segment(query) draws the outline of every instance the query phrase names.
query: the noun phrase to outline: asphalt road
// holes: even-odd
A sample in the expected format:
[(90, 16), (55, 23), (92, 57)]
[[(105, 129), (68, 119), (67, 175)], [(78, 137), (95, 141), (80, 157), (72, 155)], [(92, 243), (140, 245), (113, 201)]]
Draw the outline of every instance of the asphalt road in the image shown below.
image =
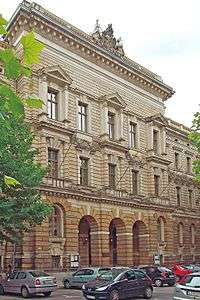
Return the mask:
[[(41, 296), (33, 297), (30, 299), (37, 300), (45, 299), (54, 300), (84, 300), (86, 299), (82, 296), (82, 292), (79, 290), (69, 289), (71, 290), (67, 290), (60, 288), (62, 289), (59, 289), (55, 292), (49, 297), (48, 298), (44, 298), (41, 294)], [(152, 298), (152, 300), (172, 300), (172, 296), (174, 288), (172, 287), (162, 287), (160, 288), (154, 288), (154, 294)], [(5, 296), (0, 296), (0, 300), (19, 300), (23, 298), (19, 296), (17, 296), (7, 295)], [(133, 298), (134, 300), (141, 299), (143, 298)]]

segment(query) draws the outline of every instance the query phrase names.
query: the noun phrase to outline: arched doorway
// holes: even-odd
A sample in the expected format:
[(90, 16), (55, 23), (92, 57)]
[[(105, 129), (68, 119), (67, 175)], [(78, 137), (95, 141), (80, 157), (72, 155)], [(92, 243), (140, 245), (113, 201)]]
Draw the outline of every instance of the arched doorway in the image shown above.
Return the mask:
[(98, 225), (96, 221), (93, 217), (89, 216), (85, 216), (83, 217), (82, 217), (79, 223), (78, 230), (79, 230), (78, 239), (79, 247), (80, 265), (81, 267), (92, 266), (98, 265), (99, 258), (98, 239)]
[(125, 265), (126, 263), (126, 257), (123, 252), (123, 255), (122, 253), (122, 249), (125, 249), (126, 245), (126, 241), (125, 228), (124, 222), (119, 218), (115, 218), (110, 222), (109, 231), (109, 239), (110, 259), (110, 264), (114, 266), (121, 265)]
[(133, 231), (132, 229), (133, 235), (133, 263), (135, 266), (148, 263), (149, 249), (149, 236), (147, 228), (143, 221), (136, 221), (133, 226)]

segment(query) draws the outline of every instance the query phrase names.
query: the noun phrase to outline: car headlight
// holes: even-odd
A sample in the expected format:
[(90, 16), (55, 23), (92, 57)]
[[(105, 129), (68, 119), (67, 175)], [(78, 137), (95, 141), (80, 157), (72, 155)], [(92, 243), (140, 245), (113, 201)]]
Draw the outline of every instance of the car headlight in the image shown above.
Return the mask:
[(104, 287), (97, 288), (96, 291), (98, 292), (99, 291), (103, 291), (107, 289), (109, 287), (107, 286), (102, 286)]

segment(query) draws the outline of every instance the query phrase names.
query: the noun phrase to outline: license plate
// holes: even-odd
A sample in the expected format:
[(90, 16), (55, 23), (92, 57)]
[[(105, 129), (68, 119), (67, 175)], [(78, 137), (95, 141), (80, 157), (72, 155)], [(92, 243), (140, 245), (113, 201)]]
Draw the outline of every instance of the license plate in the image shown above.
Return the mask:
[(174, 278), (174, 275), (169, 275), (170, 278)]
[(45, 284), (51, 284), (53, 282), (51, 280), (47, 280), (42, 282)]
[(95, 296), (87, 295), (87, 299), (95, 299)]

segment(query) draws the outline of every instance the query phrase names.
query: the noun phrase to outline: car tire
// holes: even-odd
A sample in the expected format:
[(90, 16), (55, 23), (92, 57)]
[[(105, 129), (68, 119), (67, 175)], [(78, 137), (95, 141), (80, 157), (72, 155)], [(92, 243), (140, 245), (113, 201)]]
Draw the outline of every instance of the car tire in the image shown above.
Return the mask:
[(29, 293), (28, 289), (24, 286), (21, 288), (21, 294), (23, 298), (28, 298), (30, 296)]
[(0, 295), (4, 295), (4, 289), (2, 285), (0, 283)]
[(171, 287), (175, 285), (175, 282), (171, 282), (173, 283), (168, 283), (168, 287), (169, 286)]
[(119, 294), (120, 293), (116, 290), (113, 290), (110, 294), (109, 300), (119, 300), (120, 299)]
[(151, 299), (153, 294), (153, 289), (150, 287), (146, 287), (144, 293), (144, 295), (143, 295), (145, 299)]
[(51, 292), (47, 292), (43, 293), (45, 297), (47, 297), (51, 295)]
[(163, 285), (163, 284), (162, 280), (158, 279), (157, 278), (154, 282), (154, 285), (157, 287), (162, 287)]
[(65, 280), (64, 283), (64, 287), (65, 289), (69, 289), (70, 287), (70, 282), (67, 280)]

